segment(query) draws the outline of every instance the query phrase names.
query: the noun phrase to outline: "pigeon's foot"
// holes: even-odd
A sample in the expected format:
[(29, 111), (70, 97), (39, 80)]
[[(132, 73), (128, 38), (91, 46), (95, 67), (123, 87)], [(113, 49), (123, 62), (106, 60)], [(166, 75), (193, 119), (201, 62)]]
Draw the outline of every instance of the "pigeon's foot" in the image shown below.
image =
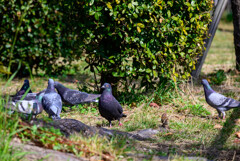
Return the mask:
[(109, 128), (112, 128), (112, 125), (110, 121), (109, 124)]
[(119, 126), (123, 126), (124, 125), (120, 122), (119, 121)]

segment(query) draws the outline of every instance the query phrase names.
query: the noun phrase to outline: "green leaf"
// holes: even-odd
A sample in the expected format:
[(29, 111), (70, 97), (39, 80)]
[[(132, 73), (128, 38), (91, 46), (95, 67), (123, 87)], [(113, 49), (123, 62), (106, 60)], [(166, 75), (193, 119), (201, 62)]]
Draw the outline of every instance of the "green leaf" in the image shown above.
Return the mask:
[(153, 72), (154, 77), (158, 77), (158, 74), (154, 69)]
[(151, 73), (153, 71), (151, 69), (147, 68), (146, 71), (147, 73)]
[(185, 53), (184, 52), (180, 52), (181, 57), (183, 57), (184, 59)]
[(138, 18), (138, 15), (135, 13), (133, 13), (133, 16), (136, 18)]
[(145, 25), (141, 23), (137, 23), (137, 27), (138, 26), (141, 28), (145, 28)]
[(167, 12), (168, 17), (170, 18), (171, 16), (171, 11), (169, 9)]
[(90, 6), (94, 4), (94, 0), (90, 0), (89, 6), (90, 4)]
[(111, 59), (110, 62), (113, 64), (115, 64), (114, 60)]

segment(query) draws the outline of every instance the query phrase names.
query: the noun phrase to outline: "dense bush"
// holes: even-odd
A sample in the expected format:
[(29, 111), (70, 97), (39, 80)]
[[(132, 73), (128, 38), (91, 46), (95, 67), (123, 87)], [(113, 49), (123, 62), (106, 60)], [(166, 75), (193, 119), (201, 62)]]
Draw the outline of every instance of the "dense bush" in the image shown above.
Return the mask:
[[(140, 79), (142, 86), (153, 85), (156, 79), (160, 78), (174, 79), (181, 78), (185, 79), (189, 77), (191, 70), (195, 68), (197, 57), (202, 51), (210, 20), (211, 0), (148, 0), (144, 1), (122, 0), (115, 0), (111, 1), (101, 0), (89, 0), (81, 1), (77, 0), (69, 1), (64, 0), (56, 1), (45, 1), (47, 0), (25, 2), (21, 0), (15, 1), (5, 1), (1, 0), (0, 12), (1, 12), (2, 25), (0, 28), (0, 41), (4, 43), (1, 49), (1, 59), (5, 66), (8, 64), (9, 60), (13, 60), (13, 65), (17, 64), (17, 60), (28, 62), (30, 69), (34, 68), (43, 70), (49, 73), (61, 71), (65, 66), (64, 61), (69, 63), (80, 56), (84, 49), (85, 59), (91, 71), (101, 75), (101, 83), (106, 82), (118, 84), (121, 79), (127, 88), (133, 80)], [(59, 68), (55, 67), (57, 60)]]
[(22, 68), (20, 74), (29, 74), (28, 72), (34, 68), (37, 70), (40, 69), (48, 73), (59, 73), (67, 66), (66, 63), (69, 63), (81, 54), (74, 51), (74, 35), (71, 33), (67, 33), (63, 30), (68, 27), (64, 22), (62, 13), (59, 11), (61, 6), (60, 4), (44, 0), (36, 1), (38, 0), (31, 0), (29, 1), (19, 0), (8, 1), (0, 0), (0, 17), (1, 21), (0, 32), (0, 38), (1, 46), (0, 50), (1, 54), (1, 60), (5, 66), (8, 66), (11, 60), (11, 71), (15, 71), (20, 60), (22, 63)]
[(112, 1), (94, 0), (89, 0), (81, 5), (81, 16), (80, 18), (83, 23), (80, 30), (80, 34), (83, 40), (87, 54), (86, 61), (92, 69), (95, 67), (102, 77), (102, 82), (106, 81), (115, 83), (126, 78), (130, 80), (142, 78), (142, 86), (147, 85), (153, 85), (153, 80), (157, 78), (167, 78), (175, 80), (179, 78), (185, 79), (189, 77), (191, 70), (195, 68), (197, 57), (202, 51), (204, 44), (204, 40), (207, 35), (208, 25), (211, 21), (209, 12), (212, 6), (211, 0), (182, 0), (178, 1), (172, 0), (154, 0), (148, 1), (116, 0)]

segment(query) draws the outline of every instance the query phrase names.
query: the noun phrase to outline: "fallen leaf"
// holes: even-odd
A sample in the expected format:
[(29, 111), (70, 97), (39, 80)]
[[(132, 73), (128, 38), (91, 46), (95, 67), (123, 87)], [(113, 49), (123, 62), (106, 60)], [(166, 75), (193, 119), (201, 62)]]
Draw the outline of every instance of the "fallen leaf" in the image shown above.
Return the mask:
[(167, 133), (163, 136), (169, 136), (174, 134), (170, 132), (168, 133)]
[(239, 131), (235, 133), (236, 137), (239, 138), (240, 138), (240, 131)]
[(150, 103), (150, 106), (153, 107), (159, 108), (160, 106), (158, 104), (154, 103)]
[(219, 124), (216, 124), (214, 127), (214, 129), (222, 129), (223, 126)]
[(211, 82), (211, 79), (207, 78), (206, 78), (208, 82)]
[(130, 107), (134, 108), (132, 107), (137, 107), (136, 103), (134, 102), (132, 102), (130, 106)]

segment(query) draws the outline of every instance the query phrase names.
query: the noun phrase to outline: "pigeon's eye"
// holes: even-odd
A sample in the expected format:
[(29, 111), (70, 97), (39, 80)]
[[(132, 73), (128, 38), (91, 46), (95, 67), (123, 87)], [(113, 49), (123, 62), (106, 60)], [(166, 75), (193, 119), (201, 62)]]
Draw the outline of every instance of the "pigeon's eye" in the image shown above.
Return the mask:
[(109, 86), (110, 85), (106, 85), (107, 89)]

